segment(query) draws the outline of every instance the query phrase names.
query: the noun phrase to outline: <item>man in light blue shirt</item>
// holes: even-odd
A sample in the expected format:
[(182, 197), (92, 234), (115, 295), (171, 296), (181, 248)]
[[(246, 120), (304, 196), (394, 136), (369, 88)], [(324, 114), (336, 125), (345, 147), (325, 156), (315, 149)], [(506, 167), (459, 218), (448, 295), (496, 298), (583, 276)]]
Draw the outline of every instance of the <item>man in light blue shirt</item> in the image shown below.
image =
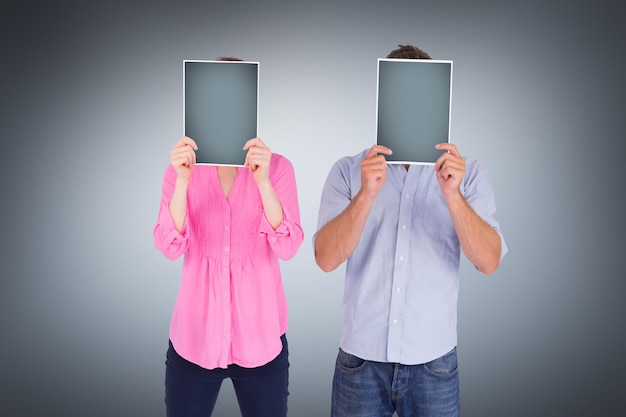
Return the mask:
[[(343, 327), (333, 383), (332, 417), (391, 417), (395, 411), (400, 416), (457, 416), (459, 412), (459, 392), (456, 354), (457, 334), (457, 304), (459, 284), (459, 267), (461, 251), (482, 273), (491, 274), (496, 270), (507, 250), (498, 222), (494, 219), (495, 203), (492, 185), (487, 172), (476, 160), (462, 157), (454, 144), (444, 143), (436, 146), (443, 153), (434, 165), (388, 165), (384, 156), (393, 153), (389, 148), (376, 145), (356, 155), (342, 158), (331, 169), (323, 190), (314, 244), (316, 263), (326, 272), (334, 270), (346, 260)], [(426, 53), (411, 45), (401, 46), (387, 58), (431, 59)]]

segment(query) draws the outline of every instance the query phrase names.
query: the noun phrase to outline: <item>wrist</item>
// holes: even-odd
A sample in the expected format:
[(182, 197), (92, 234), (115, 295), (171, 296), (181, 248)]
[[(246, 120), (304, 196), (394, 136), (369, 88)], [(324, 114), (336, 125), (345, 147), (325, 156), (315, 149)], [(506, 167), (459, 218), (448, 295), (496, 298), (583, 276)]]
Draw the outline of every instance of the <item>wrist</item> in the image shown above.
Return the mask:
[(259, 188), (267, 188), (272, 187), (271, 181), (266, 177), (262, 177), (264, 178), (255, 178), (256, 183)]
[(267, 193), (271, 193), (275, 192), (273, 186), (269, 180), (260, 180), (256, 182), (257, 186), (258, 189), (261, 195), (270, 195)]
[(185, 189), (188, 185), (190, 180), (190, 177), (184, 176), (179, 174), (176, 178), (175, 185), (177, 187), (185, 187)]
[(377, 195), (377, 192), (368, 191), (362, 188), (357, 192), (353, 200), (354, 204), (367, 206), (371, 206), (375, 200)]
[(442, 190), (443, 192), (443, 196), (446, 201), (448, 204), (461, 201), (464, 201), (464, 197), (461, 193), (459, 189), (454, 189), (452, 190)]

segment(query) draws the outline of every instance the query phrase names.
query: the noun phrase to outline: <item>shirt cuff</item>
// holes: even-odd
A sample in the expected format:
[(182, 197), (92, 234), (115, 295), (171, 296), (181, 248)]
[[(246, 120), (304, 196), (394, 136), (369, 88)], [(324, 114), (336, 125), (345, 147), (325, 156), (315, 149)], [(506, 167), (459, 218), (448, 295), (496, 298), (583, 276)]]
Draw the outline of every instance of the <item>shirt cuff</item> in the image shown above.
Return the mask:
[(280, 225), (279, 225), (275, 231), (263, 213), (262, 217), (261, 222), (259, 229), (259, 233), (262, 234), (282, 236), (290, 235), (290, 223), (284, 218)]
[(183, 241), (187, 239), (189, 235), (189, 227), (188, 222), (186, 217), (184, 221), (182, 233), (177, 230), (173, 219), (171, 215), (163, 216), (162, 227), (163, 232), (162, 236), (163, 240), (163, 244), (167, 247), (173, 242), (177, 240)]

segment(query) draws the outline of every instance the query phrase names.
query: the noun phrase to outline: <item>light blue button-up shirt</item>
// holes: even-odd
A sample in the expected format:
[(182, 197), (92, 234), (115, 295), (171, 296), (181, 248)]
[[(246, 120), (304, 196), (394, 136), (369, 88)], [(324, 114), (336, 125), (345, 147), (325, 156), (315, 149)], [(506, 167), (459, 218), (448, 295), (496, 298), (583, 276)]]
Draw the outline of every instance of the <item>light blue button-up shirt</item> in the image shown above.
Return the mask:
[[(460, 245), (446, 204), (435, 175), (434, 165), (411, 165), (408, 171), (401, 165), (389, 165), (385, 182), (376, 198), (364, 228), (359, 244), (347, 261), (343, 309), (344, 316), (340, 346), (344, 351), (371, 361), (402, 363), (409, 365), (426, 363), (450, 351), (457, 344), (457, 306), (459, 282)], [(360, 164), (369, 149), (356, 155), (339, 159), (331, 169), (323, 190), (318, 219), (318, 230), (344, 210), (361, 187)], [(477, 161), (466, 158), (466, 171), (461, 186), (461, 192), (475, 212), (495, 229), (502, 239), (501, 258), (507, 250), (498, 222), (493, 217), (496, 209), (492, 185), (487, 172)]]

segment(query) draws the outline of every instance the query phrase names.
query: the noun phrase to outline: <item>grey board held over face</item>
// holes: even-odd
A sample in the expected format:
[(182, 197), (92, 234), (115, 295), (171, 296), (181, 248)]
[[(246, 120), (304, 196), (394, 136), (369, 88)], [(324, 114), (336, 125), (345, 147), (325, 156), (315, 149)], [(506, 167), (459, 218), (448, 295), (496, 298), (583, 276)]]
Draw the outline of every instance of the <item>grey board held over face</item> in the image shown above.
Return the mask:
[(452, 72), (452, 61), (444, 60), (390, 59), (378, 58), (376, 143), (390, 148), (394, 154), (385, 157), (389, 163), (420, 164), (433, 164), (443, 152), (433, 148), (437, 143), (450, 143)]
[(197, 164), (243, 166), (246, 152), (242, 149), (247, 140), (258, 137), (258, 94), (259, 62), (235, 61), (183, 60), (183, 112), (184, 134), (196, 141), (198, 148), (196, 154)]

